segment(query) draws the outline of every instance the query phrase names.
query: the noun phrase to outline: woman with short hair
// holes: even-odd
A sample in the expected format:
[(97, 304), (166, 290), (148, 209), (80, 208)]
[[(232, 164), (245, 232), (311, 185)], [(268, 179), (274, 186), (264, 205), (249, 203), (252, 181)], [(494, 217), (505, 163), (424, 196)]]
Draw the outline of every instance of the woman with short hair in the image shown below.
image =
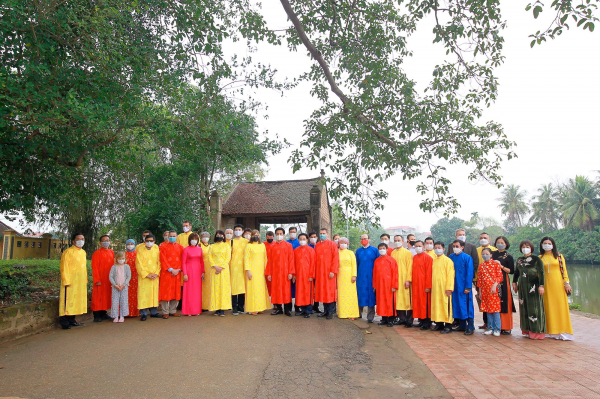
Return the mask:
[(542, 260), (538, 257), (532, 254), (534, 247), (532, 241), (525, 240), (520, 243), (519, 248), (524, 256), (518, 258), (516, 269), (513, 279), (513, 290), (518, 293), (520, 313), (520, 325), (523, 335), (527, 336), (531, 339), (544, 339), (546, 331), (546, 325), (544, 303), (544, 287), (545, 279)]
[(567, 271), (565, 259), (562, 254), (559, 253), (554, 239), (550, 237), (544, 237), (540, 242), (540, 258), (543, 263), (545, 282), (544, 303), (546, 318), (546, 336), (561, 340), (573, 340), (573, 332), (571, 322), (567, 295), (572, 292)]
[(503, 279), (499, 290), (501, 305), (500, 315), (501, 323), (501, 335), (510, 335), (513, 328), (513, 312), (516, 312), (513, 300), (512, 293), (510, 286), (510, 281), (509, 274), (514, 274), (514, 258), (506, 251), (510, 248), (510, 244), (507, 238), (503, 236), (498, 236), (494, 242), (494, 246), (497, 250), (492, 252), (492, 258), (496, 263), (500, 265), (503, 275)]
[(338, 242), (339, 248), (339, 269), (337, 277), (337, 287), (338, 291), (337, 306), (337, 314), (340, 319), (348, 318), (353, 319), (359, 317), (358, 306), (358, 300), (356, 284), (357, 274), (357, 264), (355, 254), (349, 248), (349, 240), (345, 237), (341, 237)]

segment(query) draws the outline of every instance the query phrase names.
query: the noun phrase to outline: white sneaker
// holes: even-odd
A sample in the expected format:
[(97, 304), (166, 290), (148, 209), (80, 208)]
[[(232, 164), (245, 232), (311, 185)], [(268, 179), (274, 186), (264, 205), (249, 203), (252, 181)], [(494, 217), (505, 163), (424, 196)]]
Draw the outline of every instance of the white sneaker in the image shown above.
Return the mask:
[(493, 336), (498, 337), (501, 335), (500, 332), (501, 331), (494, 331), (493, 334)]
[(487, 335), (492, 335), (493, 331), (490, 329), (487, 330), (482, 334)]

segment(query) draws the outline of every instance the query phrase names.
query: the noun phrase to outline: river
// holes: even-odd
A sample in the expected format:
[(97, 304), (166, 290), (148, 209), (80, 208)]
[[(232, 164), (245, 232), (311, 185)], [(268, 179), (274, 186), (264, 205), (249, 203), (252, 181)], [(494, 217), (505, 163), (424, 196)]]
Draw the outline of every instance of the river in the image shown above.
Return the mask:
[(596, 265), (582, 264), (568, 264), (567, 268), (573, 292), (569, 299), (569, 303), (575, 303), (581, 305), (581, 311), (600, 315), (600, 266)]

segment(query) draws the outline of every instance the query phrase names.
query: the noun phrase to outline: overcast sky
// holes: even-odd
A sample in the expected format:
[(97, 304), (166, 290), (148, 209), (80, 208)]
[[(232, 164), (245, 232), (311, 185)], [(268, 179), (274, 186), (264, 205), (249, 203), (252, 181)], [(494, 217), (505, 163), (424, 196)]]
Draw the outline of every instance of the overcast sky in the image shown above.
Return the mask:
[[(542, 183), (570, 178), (578, 174), (595, 176), (594, 170), (599, 169), (598, 133), (600, 81), (600, 33), (572, 29), (556, 40), (531, 48), (529, 34), (548, 25), (546, 21), (535, 21), (529, 12), (524, 11), (527, 1), (502, 1), (502, 12), (509, 25), (504, 32), (506, 62), (497, 72), (500, 84), (498, 101), (485, 112), (484, 119), (502, 123), (509, 139), (517, 142), (518, 159), (504, 163), (502, 169), (503, 183), (518, 184), (532, 195)], [(309, 95), (310, 86), (305, 85), (285, 93), (283, 97), (271, 91), (263, 90), (259, 92), (260, 98), (267, 107), (268, 119), (258, 118), (260, 130), (276, 133), (297, 146), (303, 133), (303, 122), (320, 103)], [(418, 205), (421, 199), (415, 188), (421, 180), (406, 182), (396, 175), (379, 186), (390, 193), (384, 209), (380, 214), (383, 226), (408, 225), (426, 232), (441, 215), (420, 212)], [(459, 166), (450, 168), (452, 193), (462, 205), (457, 216), (468, 220), (472, 212), (502, 220), (496, 199), (501, 195), (498, 189), (486, 183), (471, 183), (466, 177), (470, 168)], [(409, 43), (414, 52), (414, 57), (405, 63), (406, 73), (418, 83), (417, 87), (420, 91), (429, 83), (433, 66), (446, 55), (441, 46), (432, 44), (432, 26), (426, 20)], [(311, 61), (304, 51), (289, 53), (286, 47), (261, 46), (253, 57), (278, 69), (280, 78), (296, 76), (309, 69)], [(294, 175), (288, 161), (291, 148), (271, 158), (267, 180), (299, 179), (316, 177), (320, 171), (301, 170)], [(290, 25), (278, 0), (263, 2), (269, 28), (284, 29)], [(551, 15), (546, 11), (541, 15), (547, 18)]]
[[(502, 1), (502, 12), (509, 25), (504, 32), (506, 62), (497, 72), (500, 84), (498, 101), (485, 114), (482, 122), (493, 120), (502, 124), (509, 139), (517, 142), (518, 158), (502, 164), (503, 183), (517, 184), (526, 189), (531, 196), (542, 183), (570, 178), (578, 174), (595, 176), (594, 170), (599, 169), (598, 133), (600, 80), (600, 34), (572, 29), (556, 40), (531, 48), (529, 34), (546, 26), (548, 21), (535, 21), (530, 12), (523, 11), (528, 1)], [(284, 137), (294, 144), (298, 144), (303, 133), (303, 122), (320, 103), (310, 96), (308, 85), (285, 93), (284, 97), (262, 90), (260, 99), (268, 105), (269, 120), (259, 119), (260, 128)], [(414, 188), (421, 180), (406, 182), (398, 175), (379, 185), (390, 194), (380, 215), (383, 226), (409, 225), (426, 232), (442, 215), (421, 212), (418, 206), (421, 198)], [(500, 196), (500, 190), (486, 183), (472, 183), (467, 180), (468, 167), (459, 166), (449, 169), (453, 194), (462, 205), (457, 216), (468, 220), (472, 212), (502, 220), (496, 199)], [(432, 44), (431, 25), (423, 24), (420, 30), (409, 42), (415, 56), (405, 64), (409, 76), (417, 81), (421, 90), (429, 83), (433, 66), (446, 55), (441, 46)], [(280, 76), (292, 76), (309, 69), (311, 61), (304, 51), (290, 54), (285, 48), (271, 48), (261, 45), (257, 55), (265, 62), (269, 62), (280, 71)], [(267, 180), (275, 180), (316, 177), (319, 171), (302, 170), (293, 175), (288, 161), (291, 149), (271, 159)], [(286, 16), (278, 1), (264, 2), (269, 25), (273, 29), (287, 28)]]

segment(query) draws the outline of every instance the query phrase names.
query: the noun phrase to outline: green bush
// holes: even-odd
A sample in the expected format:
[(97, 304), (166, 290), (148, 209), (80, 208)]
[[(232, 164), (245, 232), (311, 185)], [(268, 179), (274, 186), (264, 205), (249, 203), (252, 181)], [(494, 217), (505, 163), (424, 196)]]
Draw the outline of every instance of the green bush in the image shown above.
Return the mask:
[(572, 310), (579, 310), (580, 312), (581, 308), (581, 305), (580, 305), (576, 303), (572, 303), (569, 305), (569, 309)]

